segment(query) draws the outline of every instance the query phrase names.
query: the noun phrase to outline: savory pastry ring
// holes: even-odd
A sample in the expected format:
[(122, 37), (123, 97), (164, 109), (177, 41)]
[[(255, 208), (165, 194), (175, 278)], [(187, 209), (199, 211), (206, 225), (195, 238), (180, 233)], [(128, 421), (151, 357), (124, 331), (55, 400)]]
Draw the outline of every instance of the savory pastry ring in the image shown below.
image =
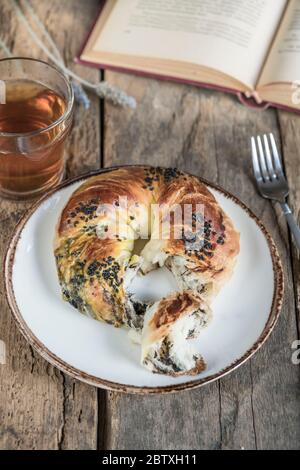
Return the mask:
[[(175, 169), (134, 166), (115, 169), (91, 177), (74, 192), (64, 208), (57, 225), (54, 249), (59, 279), (64, 299), (82, 312), (116, 326), (126, 326), (142, 333), (142, 363), (153, 371), (175, 375), (198, 372), (204, 368), (204, 362), (196, 354), (193, 360), (183, 360), (184, 354), (174, 356), (174, 344), (165, 352), (166, 336), (176, 342), (176, 324), (182, 325), (181, 332), (186, 329), (182, 323), (194, 321), (195, 326), (193, 335), (184, 334), (186, 339), (196, 334), (207, 324), (210, 317), (209, 303), (232, 274), (239, 247), (239, 236), (230, 220), (206, 186), (195, 177), (181, 172)], [(148, 305), (133, 297), (129, 289), (132, 279), (139, 273), (154, 269), (164, 265), (175, 275), (181, 293), (152, 305)], [(145, 320), (163, 314), (163, 308), (172, 303), (173, 319), (169, 320), (168, 334), (159, 336), (158, 344), (152, 350), (149, 335), (153, 335), (153, 325), (144, 324)], [(135, 241), (139, 238), (149, 238), (140, 254), (134, 254)], [(178, 316), (175, 311), (183, 306), (185, 311)], [(188, 216), (184, 217), (186, 208), (190, 208)], [(201, 308), (201, 316), (195, 314)]]

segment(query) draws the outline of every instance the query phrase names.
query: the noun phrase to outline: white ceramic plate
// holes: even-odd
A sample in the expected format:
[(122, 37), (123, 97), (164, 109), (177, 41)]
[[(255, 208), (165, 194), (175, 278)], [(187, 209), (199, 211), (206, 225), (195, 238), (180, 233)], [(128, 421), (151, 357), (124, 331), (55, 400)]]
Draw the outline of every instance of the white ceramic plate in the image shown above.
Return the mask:
[[(129, 340), (125, 329), (116, 329), (109, 325), (87, 318), (61, 299), (53, 252), (53, 241), (55, 226), (61, 211), (71, 194), (88, 176), (63, 184), (36, 203), (21, 221), (10, 243), (5, 265), (7, 295), (14, 316), (24, 336), (41, 355), (60, 369), (79, 379), (102, 388), (139, 393), (162, 393), (197, 387), (221, 377), (245, 362), (260, 347), (272, 330), (278, 317), (282, 301), (283, 285), (282, 269), (276, 248), (268, 232), (253, 214), (236, 198), (214, 185), (206, 183), (224, 210), (231, 218), (240, 234), (240, 252), (233, 277), (223, 289), (213, 304), (213, 321), (197, 340), (197, 347), (207, 363), (207, 368), (200, 376), (174, 378), (150, 373), (139, 364), (140, 348)], [(138, 282), (136, 288), (153, 294), (160, 285), (160, 294), (165, 293), (172, 288), (172, 279), (164, 271), (148, 274), (142, 284)]]

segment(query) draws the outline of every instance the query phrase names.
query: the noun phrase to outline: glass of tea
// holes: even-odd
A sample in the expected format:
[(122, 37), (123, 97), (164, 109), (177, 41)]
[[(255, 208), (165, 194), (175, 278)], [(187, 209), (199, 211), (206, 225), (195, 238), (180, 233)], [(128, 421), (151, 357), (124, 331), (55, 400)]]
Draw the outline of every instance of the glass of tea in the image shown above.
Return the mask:
[(64, 153), (65, 142), (71, 128), (74, 102), (73, 90), (68, 78), (55, 67), (45, 62), (29, 58), (10, 58), (0, 60), (0, 196), (16, 199), (24, 199), (34, 197), (56, 185), (63, 178), (65, 162)]

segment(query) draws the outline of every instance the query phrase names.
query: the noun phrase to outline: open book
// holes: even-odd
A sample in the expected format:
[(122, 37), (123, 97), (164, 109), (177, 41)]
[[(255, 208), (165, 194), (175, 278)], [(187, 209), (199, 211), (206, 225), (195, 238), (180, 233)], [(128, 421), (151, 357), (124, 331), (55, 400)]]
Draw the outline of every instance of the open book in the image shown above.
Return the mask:
[(259, 104), (263, 102), (300, 111), (300, 0), (118, 0), (106, 0), (94, 27), (80, 53), (79, 61), (101, 67), (128, 71), (214, 87), (236, 92), (244, 102), (251, 97)]

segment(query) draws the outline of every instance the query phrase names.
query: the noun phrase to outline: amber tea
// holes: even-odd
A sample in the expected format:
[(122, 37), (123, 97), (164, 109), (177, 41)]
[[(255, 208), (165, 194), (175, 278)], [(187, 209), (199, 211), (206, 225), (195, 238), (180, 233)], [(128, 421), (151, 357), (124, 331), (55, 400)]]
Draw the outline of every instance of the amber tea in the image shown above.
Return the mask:
[(39, 136), (38, 147), (31, 145), (30, 140), (26, 140), (26, 134), (45, 129), (59, 119), (65, 112), (66, 104), (63, 98), (53, 91), (38, 83), (25, 80), (21, 81), (9, 81), (6, 86), (6, 104), (0, 104), (0, 133), (25, 134), (18, 137), (18, 144), (16, 148), (15, 142), (10, 146), (8, 136), (0, 136), (0, 182), (1, 190), (5, 192), (31, 192), (49, 185), (58, 180), (61, 176), (63, 165), (63, 157), (65, 134), (58, 136), (59, 129), (50, 129)]
[[(60, 92), (37, 81), (26, 78), (11, 78), (5, 80), (5, 101), (0, 104), (0, 193), (5, 196), (17, 198), (31, 197), (53, 186), (61, 180), (64, 170), (64, 152), (65, 140), (69, 132), (71, 123), (70, 115), (65, 119), (66, 112), (68, 105), (66, 97)], [(40, 66), (52, 67), (47, 64), (40, 62)], [(55, 68), (54, 73), (60, 74)]]

